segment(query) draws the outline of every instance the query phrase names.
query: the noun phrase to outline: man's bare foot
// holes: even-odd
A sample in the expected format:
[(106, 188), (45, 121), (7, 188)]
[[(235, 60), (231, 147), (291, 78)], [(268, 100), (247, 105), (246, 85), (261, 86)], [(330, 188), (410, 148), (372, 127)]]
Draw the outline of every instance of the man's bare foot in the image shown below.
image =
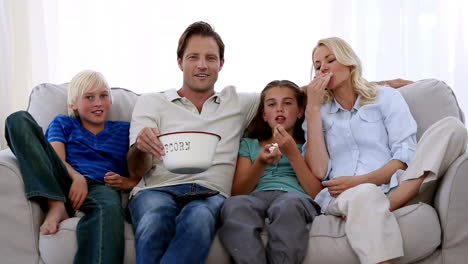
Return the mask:
[(45, 235), (54, 234), (58, 231), (58, 226), (60, 222), (64, 220), (69, 218), (65, 208), (64, 202), (56, 200), (50, 200), (49, 198), (48, 203), (49, 211), (48, 211), (44, 221), (40, 228), (40, 230), (41, 234)]

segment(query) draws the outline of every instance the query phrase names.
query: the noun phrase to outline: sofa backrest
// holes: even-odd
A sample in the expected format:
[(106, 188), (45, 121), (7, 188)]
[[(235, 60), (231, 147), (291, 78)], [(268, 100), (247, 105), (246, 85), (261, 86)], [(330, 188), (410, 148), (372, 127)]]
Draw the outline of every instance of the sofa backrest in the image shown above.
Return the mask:
[[(464, 123), (464, 116), (462, 111), (459, 107), (456, 97), (451, 88), (441, 81), (434, 79), (425, 79), (406, 86), (399, 89), (408, 104), (413, 115), (418, 125), (417, 138), (419, 138), (428, 127), (437, 121), (445, 117), (450, 116), (456, 117)], [(44, 83), (33, 88), (30, 97), (28, 110), (33, 116), (41, 127), (45, 130), (56, 115), (61, 114), (67, 114), (67, 106), (66, 101), (68, 84), (55, 85), (57, 84)], [(109, 119), (113, 120), (130, 121), (134, 105), (139, 95), (129, 90), (121, 88), (112, 88), (113, 103)]]
[[(50, 123), (55, 117), (56, 115), (61, 114), (68, 115), (67, 106), (67, 90), (68, 84), (56, 85), (58, 84), (43, 83), (33, 88), (33, 89), (30, 95), (28, 110), (42, 128), (44, 133)], [(131, 121), (131, 117), (133, 109), (139, 94), (124, 88), (112, 88), (112, 105), (110, 114), (108, 119), (118, 121)]]
[(430, 125), (447, 116), (453, 116), (465, 123), (464, 115), (458, 104), (456, 97), (451, 88), (441, 81), (434, 79), (424, 79), (403, 87), (399, 89), (408, 104), (412, 114), (417, 123), (418, 128), (417, 135), (418, 140)]

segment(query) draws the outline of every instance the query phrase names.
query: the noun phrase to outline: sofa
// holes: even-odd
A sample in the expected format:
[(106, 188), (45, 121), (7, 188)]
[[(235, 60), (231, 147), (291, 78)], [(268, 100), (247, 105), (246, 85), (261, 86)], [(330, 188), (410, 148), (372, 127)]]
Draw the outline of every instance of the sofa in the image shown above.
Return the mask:
[[(395, 259), (394, 263), (466, 263), (468, 255), (468, 194), (465, 190), (468, 186), (468, 153), (464, 153), (450, 167), (438, 184), (436, 195), (432, 204), (416, 203), (404, 207), (394, 212), (400, 226), (404, 243), (405, 256)], [(71, 263), (77, 247), (75, 229), (81, 213), (62, 222), (59, 231), (53, 235), (40, 235), (39, 228), (45, 215), (37, 203), (28, 201), (25, 197), (23, 181), (15, 158), (9, 149), (0, 151), (0, 196), (3, 200), (0, 204), (0, 263), (37, 263), (62, 264)], [(425, 79), (399, 89), (409, 105), (410, 109), (418, 124), (418, 138), (433, 123), (446, 116), (453, 116), (464, 122), (464, 116), (451, 89), (444, 82), (433, 79)], [(310, 226), (308, 251), (304, 263), (359, 263), (358, 259), (350, 247), (344, 229), (344, 222), (340, 217), (319, 215)], [(52, 119), (58, 114), (66, 114), (66, 85), (42, 84), (34, 88), (31, 93), (28, 110), (35, 118), (44, 130)], [(109, 119), (130, 121), (133, 107), (139, 95), (127, 89), (112, 88), (113, 104)], [(215, 264), (230, 262), (230, 257), (216, 236), (206, 263)], [(135, 263), (135, 254), (132, 229), (130, 223), (125, 223), (125, 263)], [(122, 206), (127, 204), (128, 194), (122, 192)], [(262, 231), (262, 238), (266, 241), (267, 233)]]

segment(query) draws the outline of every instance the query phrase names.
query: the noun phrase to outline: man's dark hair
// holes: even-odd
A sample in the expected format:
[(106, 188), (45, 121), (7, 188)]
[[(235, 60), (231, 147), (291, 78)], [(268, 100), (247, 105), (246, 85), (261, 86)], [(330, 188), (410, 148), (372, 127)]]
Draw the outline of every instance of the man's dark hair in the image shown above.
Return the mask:
[(213, 27), (208, 23), (201, 21), (190, 24), (180, 37), (177, 49), (177, 58), (182, 59), (184, 53), (188, 42), (189, 38), (194, 35), (199, 35), (205, 37), (212, 37), (217, 42), (219, 49), (219, 54), (220, 60), (224, 60), (224, 52), (225, 46), (221, 38), (218, 33), (214, 31)]

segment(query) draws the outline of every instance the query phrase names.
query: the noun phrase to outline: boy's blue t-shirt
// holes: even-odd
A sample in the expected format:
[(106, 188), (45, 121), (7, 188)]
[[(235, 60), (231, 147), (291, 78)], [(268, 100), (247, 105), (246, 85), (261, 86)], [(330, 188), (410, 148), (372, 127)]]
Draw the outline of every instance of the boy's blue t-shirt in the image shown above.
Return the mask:
[(48, 128), (45, 135), (49, 142), (58, 141), (65, 144), (66, 154), (66, 161), (77, 171), (84, 176), (95, 180), (99, 182), (103, 182), (104, 175), (108, 172), (114, 172), (127, 178), (128, 174), (127, 162), (126, 158), (129, 146), (129, 131), (130, 123), (122, 121), (105, 121), (105, 129), (96, 135), (95, 135), (81, 125), (79, 117), (73, 117), (62, 115), (58, 115), (51, 123)]
[[(289, 161), (285, 154), (281, 158), (275, 165), (268, 165), (263, 173), (261, 179), (253, 191), (282, 190), (290, 192), (300, 192), (310, 198), (310, 196), (303, 190)], [(247, 157), (253, 162), (257, 159), (258, 155), (263, 148), (259, 143), (258, 139), (248, 138), (242, 138), (240, 143), (239, 156)], [(298, 144), (299, 150), (302, 150), (302, 144)]]

